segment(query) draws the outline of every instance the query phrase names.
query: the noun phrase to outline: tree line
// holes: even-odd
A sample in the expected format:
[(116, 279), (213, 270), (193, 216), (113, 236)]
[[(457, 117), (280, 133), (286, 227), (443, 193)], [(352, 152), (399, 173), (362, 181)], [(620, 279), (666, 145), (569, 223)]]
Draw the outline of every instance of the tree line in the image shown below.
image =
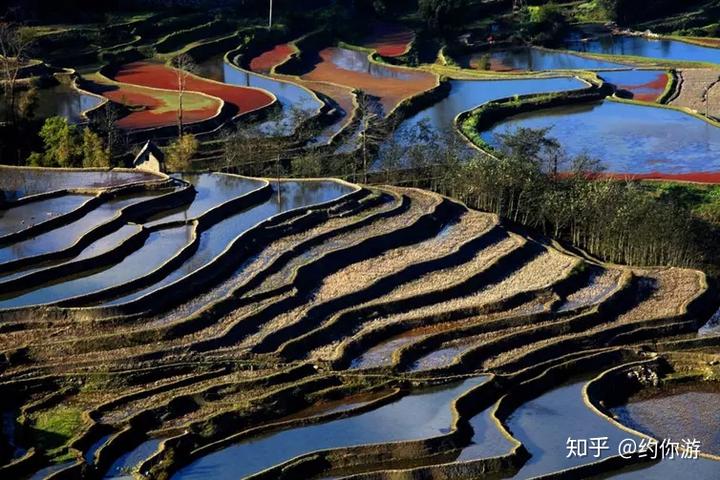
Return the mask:
[(472, 208), (493, 213), (509, 221), (567, 242), (607, 261), (635, 265), (668, 265), (712, 268), (720, 263), (713, 253), (718, 234), (716, 222), (696, 210), (697, 203), (678, 194), (684, 187), (663, 191), (643, 182), (604, 177), (601, 163), (585, 155), (569, 158), (547, 129), (521, 129), (498, 135), (495, 155), (489, 155), (472, 148), (455, 132), (439, 133), (423, 122), (410, 129), (393, 130), (376, 138), (377, 132), (367, 134), (371, 141), (373, 163), (364, 162), (363, 141), (352, 156), (332, 156), (310, 148), (292, 156), (288, 162), (274, 161), (272, 156), (262, 155), (261, 143), (241, 134), (228, 137), (225, 151), (235, 171), (250, 175), (281, 176), (333, 176), (355, 181), (426, 188), (462, 201)]

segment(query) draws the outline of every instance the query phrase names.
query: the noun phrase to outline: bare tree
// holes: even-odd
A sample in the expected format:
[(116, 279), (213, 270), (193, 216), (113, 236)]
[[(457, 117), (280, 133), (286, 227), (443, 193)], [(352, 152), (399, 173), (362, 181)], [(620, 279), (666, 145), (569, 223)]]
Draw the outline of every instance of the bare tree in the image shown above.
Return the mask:
[(360, 91), (357, 94), (357, 113), (360, 123), (360, 144), (363, 166), (363, 183), (367, 183), (368, 179), (368, 171), (370, 164), (370, 156), (373, 152), (387, 136), (387, 133), (381, 124), (382, 115), (379, 103), (373, 98)]
[(105, 136), (107, 146), (111, 159), (115, 157), (124, 150), (125, 144), (128, 138), (124, 138), (116, 123), (119, 117), (119, 113), (117, 108), (113, 103), (108, 103), (100, 110), (99, 114), (92, 116), (91, 124), (95, 130)]
[(184, 107), (183, 103), (187, 85), (187, 80), (194, 71), (196, 71), (197, 67), (192, 57), (187, 54), (181, 54), (173, 59), (172, 64), (175, 69), (177, 80), (178, 102), (178, 136), (182, 138), (183, 132), (183, 119)]
[(9, 120), (14, 124), (16, 117), (17, 83), (21, 68), (25, 65), (28, 59), (28, 52), (32, 42), (32, 38), (20, 25), (9, 22), (0, 21), (0, 66)]

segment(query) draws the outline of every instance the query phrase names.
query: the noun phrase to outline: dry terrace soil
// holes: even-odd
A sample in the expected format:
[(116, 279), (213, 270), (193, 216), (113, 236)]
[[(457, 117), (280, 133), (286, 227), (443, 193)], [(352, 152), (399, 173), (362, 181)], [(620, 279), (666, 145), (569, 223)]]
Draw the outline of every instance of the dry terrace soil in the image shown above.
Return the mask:
[(720, 69), (711, 69), (684, 69), (678, 72), (681, 80), (680, 87), (680, 91), (677, 97), (671, 101), (671, 105), (690, 108), (702, 114), (707, 113), (716, 117), (720, 117)]

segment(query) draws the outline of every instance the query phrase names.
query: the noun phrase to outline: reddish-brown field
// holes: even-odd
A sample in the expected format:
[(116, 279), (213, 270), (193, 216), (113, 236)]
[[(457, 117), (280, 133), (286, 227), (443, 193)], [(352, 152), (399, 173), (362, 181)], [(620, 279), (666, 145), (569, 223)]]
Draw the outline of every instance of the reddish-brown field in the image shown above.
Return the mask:
[(415, 35), (413, 31), (397, 24), (382, 22), (378, 22), (373, 24), (371, 33), (366, 38), (363, 42), (363, 46), (374, 49), (381, 55), (387, 57), (397, 57), (405, 54), (410, 47)]
[[(151, 128), (172, 125), (177, 122), (177, 115), (176, 111), (163, 110), (165, 103), (159, 98), (135, 92), (129, 92), (122, 88), (104, 93), (106, 97), (115, 102), (140, 110), (132, 112), (116, 121), (116, 126), (122, 129), (129, 130)], [(216, 114), (217, 110), (208, 109), (204, 110), (184, 110), (184, 122), (191, 123), (209, 119)]]
[[(272, 104), (274, 100), (273, 96), (263, 90), (230, 85), (205, 79), (192, 75), (187, 79), (186, 88), (190, 91), (199, 92), (216, 97), (236, 106), (239, 114), (250, 112)], [(115, 76), (115, 80), (131, 84), (163, 89), (174, 90), (178, 89), (178, 80), (174, 69), (162, 64), (143, 62), (134, 62), (122, 67)]]
[[(105, 78), (99, 77), (94, 79), (97, 92), (114, 102), (128, 107), (130, 113), (117, 120), (116, 124), (120, 129), (128, 130), (143, 129), (173, 125), (177, 122), (177, 93), (170, 90), (157, 90), (135, 85), (108, 82)], [(216, 115), (221, 107), (221, 101), (216, 98), (189, 92), (185, 98), (184, 121), (190, 123), (206, 120)]]
[(649, 172), (651, 173), (637, 174), (617, 174), (611, 173), (605, 174), (607, 177), (612, 178), (626, 180), (663, 180), (695, 183), (720, 184), (720, 172), (701, 172), (679, 173), (671, 173)]
[[(427, 90), (437, 85), (435, 76), (429, 73), (398, 68), (382, 65), (370, 64), (368, 68), (352, 69), (338, 59), (345, 59), (347, 50), (331, 47), (320, 51), (319, 55), (322, 59), (311, 72), (301, 77), (307, 80), (335, 83), (354, 88), (379, 98), (385, 112), (389, 112), (393, 109), (403, 100)], [(350, 58), (350, 62), (358, 58)]]
[(294, 50), (290, 44), (286, 43), (282, 43), (277, 45), (271, 49), (252, 59), (250, 63), (250, 69), (254, 72), (267, 74), (272, 71), (272, 68), (282, 63), (290, 57)]

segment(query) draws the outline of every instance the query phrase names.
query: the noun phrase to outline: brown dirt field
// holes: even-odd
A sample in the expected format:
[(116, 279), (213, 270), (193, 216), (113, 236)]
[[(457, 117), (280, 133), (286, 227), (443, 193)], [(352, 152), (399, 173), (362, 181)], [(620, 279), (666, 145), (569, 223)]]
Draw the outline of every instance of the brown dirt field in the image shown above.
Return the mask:
[[(648, 282), (654, 282), (656, 290), (647, 298), (642, 301), (634, 308), (616, 318), (605, 320), (600, 324), (583, 332), (581, 334), (598, 332), (611, 326), (639, 321), (659, 319), (679, 313), (682, 305), (700, 291), (699, 277), (697, 271), (675, 268), (660, 270), (639, 270), (634, 273), (641, 276)], [(529, 344), (514, 350), (506, 351), (487, 362), (483, 367), (488, 368), (500, 367), (506, 362), (510, 362), (534, 349), (546, 346), (560, 341), (574, 338), (578, 334), (571, 334), (564, 336), (556, 337)]]
[(703, 114), (707, 113), (716, 117), (720, 116), (720, 69), (684, 69), (678, 72), (682, 80), (680, 94), (671, 103), (671, 105), (690, 108)]

